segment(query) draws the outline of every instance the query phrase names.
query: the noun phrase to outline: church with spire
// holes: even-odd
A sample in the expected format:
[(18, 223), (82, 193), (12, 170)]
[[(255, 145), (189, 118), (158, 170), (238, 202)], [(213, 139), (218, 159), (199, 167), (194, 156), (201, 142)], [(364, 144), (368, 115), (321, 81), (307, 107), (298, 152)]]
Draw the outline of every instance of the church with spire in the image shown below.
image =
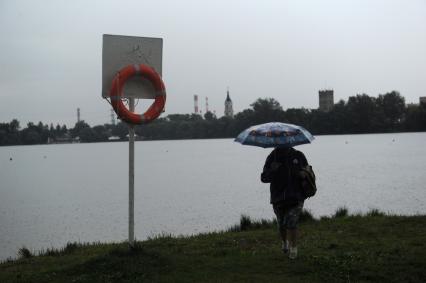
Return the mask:
[(229, 87), (227, 90), (227, 96), (225, 102), (225, 108), (224, 115), (227, 117), (233, 118), (234, 117), (233, 108), (232, 100), (230, 98), (229, 91)]

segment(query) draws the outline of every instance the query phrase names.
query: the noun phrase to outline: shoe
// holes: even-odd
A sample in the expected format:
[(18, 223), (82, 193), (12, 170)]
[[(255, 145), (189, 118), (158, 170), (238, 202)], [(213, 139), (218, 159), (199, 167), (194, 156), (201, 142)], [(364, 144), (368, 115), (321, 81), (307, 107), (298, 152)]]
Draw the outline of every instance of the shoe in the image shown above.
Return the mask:
[(290, 247), (289, 252), (289, 258), (291, 259), (295, 259), (297, 258), (298, 250), (297, 252), (297, 247)]
[(289, 251), (289, 246), (288, 241), (282, 241), (282, 246), (281, 248), (283, 253), (288, 253)]

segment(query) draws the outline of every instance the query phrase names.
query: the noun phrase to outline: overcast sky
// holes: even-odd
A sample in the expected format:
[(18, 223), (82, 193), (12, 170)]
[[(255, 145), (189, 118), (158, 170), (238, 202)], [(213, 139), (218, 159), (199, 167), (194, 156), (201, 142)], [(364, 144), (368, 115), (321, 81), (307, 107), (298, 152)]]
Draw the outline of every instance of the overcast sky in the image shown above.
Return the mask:
[[(76, 122), (76, 108), (81, 108), (81, 117), (92, 126), (110, 122), (110, 105), (101, 98), (102, 34), (116, 34), (163, 38), (163, 77), (167, 90), (166, 115), (174, 113), (191, 113), (193, 109), (193, 95), (198, 93), (202, 110), (207, 95), (210, 109), (222, 117), (228, 85), (235, 113), (245, 109), (259, 97), (272, 97), (278, 100), (284, 109), (295, 107), (318, 108), (318, 89), (334, 88), (335, 101), (360, 93), (376, 96), (393, 90), (398, 90), (408, 103), (418, 102), (420, 96), (426, 96), (426, 0), (353, 0), (235, 1), (229, 0), (195, 1), (112, 1), (66, 0), (36, 1), (0, 0), (0, 122), (8, 122), (14, 118), (20, 120), (23, 127), (28, 121), (72, 125)], [(146, 108), (143, 102), (139, 104), (140, 112)]]

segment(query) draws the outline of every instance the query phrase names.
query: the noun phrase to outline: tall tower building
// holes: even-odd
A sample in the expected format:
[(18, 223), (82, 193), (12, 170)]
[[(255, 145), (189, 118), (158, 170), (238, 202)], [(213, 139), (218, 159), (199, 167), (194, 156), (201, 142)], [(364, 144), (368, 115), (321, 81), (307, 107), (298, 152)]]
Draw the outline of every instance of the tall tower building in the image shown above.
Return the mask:
[(225, 102), (225, 109), (224, 113), (226, 117), (230, 117), (232, 118), (234, 117), (233, 110), (233, 106), (231, 98), (230, 100), (229, 90), (228, 88), (227, 92), (227, 96)]
[(115, 115), (115, 113), (113, 109), (111, 109), (111, 115), (110, 113), (111, 120), (111, 124), (114, 125), (116, 124)]
[(194, 95), (194, 113), (197, 114), (198, 114), (199, 110), (198, 103), (198, 95)]
[(330, 111), (333, 108), (334, 104), (334, 91), (332, 90), (320, 90), (319, 93), (319, 110), (326, 112)]

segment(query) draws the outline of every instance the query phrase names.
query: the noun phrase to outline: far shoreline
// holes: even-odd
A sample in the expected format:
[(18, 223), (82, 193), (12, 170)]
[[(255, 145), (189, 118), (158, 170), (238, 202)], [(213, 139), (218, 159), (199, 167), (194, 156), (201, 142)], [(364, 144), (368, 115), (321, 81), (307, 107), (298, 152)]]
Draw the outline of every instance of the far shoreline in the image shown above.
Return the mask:
[[(51, 143), (29, 144), (3, 145), (0, 145), (0, 147), (7, 147), (28, 146), (61, 145), (65, 145), (76, 144), (74, 145), (83, 144), (89, 144), (112, 143), (119, 143), (128, 142), (128, 140), (123, 140), (106, 141), (88, 142), (80, 142), (58, 143)], [(314, 135), (314, 137), (331, 136), (352, 136), (373, 135), (387, 135), (398, 134), (396, 135), (405, 134), (419, 134), (426, 133), (426, 131), (417, 131), (409, 132), (403, 131), (405, 132), (386, 132), (364, 133), (342, 134), (324, 134)], [(180, 141), (203, 140), (220, 140), (235, 139), (235, 137), (220, 137), (218, 138), (188, 138), (176, 139), (178, 138), (172, 139), (140, 139), (134, 141), (136, 142), (143, 142), (166, 141)]]

